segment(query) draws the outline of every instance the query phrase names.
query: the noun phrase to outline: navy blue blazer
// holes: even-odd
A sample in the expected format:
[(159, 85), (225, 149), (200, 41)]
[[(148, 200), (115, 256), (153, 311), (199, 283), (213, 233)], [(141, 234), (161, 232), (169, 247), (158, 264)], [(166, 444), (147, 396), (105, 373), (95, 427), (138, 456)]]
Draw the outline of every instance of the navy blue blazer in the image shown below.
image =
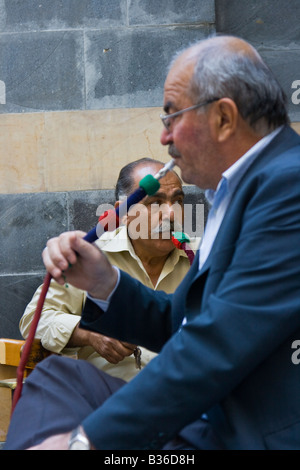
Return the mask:
[[(286, 126), (261, 153), (249, 169), (236, 190), (207, 261), (199, 272), (197, 256), (186, 277), (173, 295), (151, 291), (123, 272), (116, 294), (113, 298), (106, 314), (88, 300), (80, 323), (83, 327), (158, 351), (159, 355), (130, 382), (87, 418), (83, 424), (95, 445), (102, 449), (126, 449), (159, 448), (185, 426), (197, 419), (205, 412), (225, 449), (300, 449), (300, 365), (292, 363), (292, 342), (300, 339), (300, 137), (290, 128)], [(182, 326), (184, 316), (188, 321)]]

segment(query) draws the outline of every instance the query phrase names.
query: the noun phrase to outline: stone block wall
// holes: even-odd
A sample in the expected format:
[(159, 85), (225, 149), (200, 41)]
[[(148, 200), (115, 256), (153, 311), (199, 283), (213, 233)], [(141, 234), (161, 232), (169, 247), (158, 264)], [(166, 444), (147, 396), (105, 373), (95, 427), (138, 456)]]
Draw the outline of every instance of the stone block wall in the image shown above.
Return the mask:
[[(167, 150), (160, 145), (159, 138), (162, 125), (159, 118), (162, 106), (164, 81), (168, 64), (174, 52), (197, 40), (215, 33), (233, 34), (244, 38), (254, 45), (275, 72), (287, 95), (290, 117), (296, 130), (300, 131), (300, 78), (297, 66), (300, 52), (300, 41), (298, 23), (300, 5), (298, 0), (185, 0), (25, 0), (0, 0), (0, 221), (0, 239), (2, 249), (0, 255), (0, 336), (19, 338), (18, 321), (27, 303), (45, 275), (40, 255), (47, 239), (61, 232), (72, 228), (88, 230), (96, 223), (95, 210), (101, 202), (112, 203), (115, 180), (121, 167), (132, 160), (145, 156), (169, 161)], [(188, 202), (204, 204), (206, 217), (207, 207), (201, 190), (187, 186)]]
[(108, 0), (13, 0), (5, 1), (1, 0), (0, 8), (0, 78), (6, 85), (6, 104), (1, 106), (0, 113), (15, 112), (56, 111), (132, 107), (161, 106), (163, 85), (166, 67), (171, 55), (179, 48), (198, 38), (206, 37), (214, 29), (215, 13), (213, 0), (190, 0), (183, 2), (176, 0)]
[(216, 0), (216, 32), (238, 36), (250, 42), (259, 52), (268, 65), (273, 71), (284, 89), (287, 96), (289, 113), (292, 122), (300, 122), (300, 71), (298, 66), (300, 57), (300, 32), (299, 28), (300, 4), (299, 0), (287, 0), (283, 2), (279, 0)]

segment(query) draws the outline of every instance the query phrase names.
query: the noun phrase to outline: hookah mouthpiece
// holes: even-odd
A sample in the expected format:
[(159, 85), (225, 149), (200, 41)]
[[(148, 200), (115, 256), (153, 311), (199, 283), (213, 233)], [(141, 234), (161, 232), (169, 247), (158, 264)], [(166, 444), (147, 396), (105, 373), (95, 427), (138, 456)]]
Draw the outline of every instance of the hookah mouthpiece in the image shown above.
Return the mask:
[(176, 164), (174, 159), (171, 159), (164, 167), (160, 169), (156, 175), (153, 177), (158, 180), (165, 176), (167, 172), (173, 169), (173, 168)]
[(154, 176), (150, 174), (145, 176), (140, 182), (139, 184), (140, 188), (144, 189), (144, 190), (146, 194), (144, 195), (152, 195), (156, 193), (160, 187), (159, 180), (166, 175), (166, 173), (172, 169), (175, 165), (175, 161), (172, 159), (171, 161), (164, 165), (164, 167), (159, 170)]

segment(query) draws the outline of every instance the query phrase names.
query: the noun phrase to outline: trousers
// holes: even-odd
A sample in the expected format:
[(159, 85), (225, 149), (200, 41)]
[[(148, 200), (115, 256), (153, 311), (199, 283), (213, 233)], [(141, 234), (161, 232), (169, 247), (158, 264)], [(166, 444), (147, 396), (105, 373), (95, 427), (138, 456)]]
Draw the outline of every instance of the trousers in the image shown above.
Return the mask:
[[(50, 436), (70, 431), (76, 427), (91, 413), (101, 406), (107, 398), (127, 383), (122, 380), (107, 374), (86, 361), (52, 355), (38, 364), (23, 386), (22, 394), (13, 413), (8, 432), (4, 450), (23, 450), (38, 444)], [(195, 449), (217, 450), (222, 448), (208, 422), (200, 419), (183, 429), (181, 433), (165, 445), (164, 450)]]

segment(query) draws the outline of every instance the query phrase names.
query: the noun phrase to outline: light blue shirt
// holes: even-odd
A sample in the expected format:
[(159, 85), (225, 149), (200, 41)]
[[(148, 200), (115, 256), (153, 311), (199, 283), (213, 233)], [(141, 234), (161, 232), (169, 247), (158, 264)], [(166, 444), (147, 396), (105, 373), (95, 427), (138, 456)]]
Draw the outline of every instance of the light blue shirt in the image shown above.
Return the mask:
[(208, 189), (205, 193), (206, 198), (211, 205), (204, 233), (200, 247), (199, 260), (199, 269), (201, 269), (208, 257), (230, 202), (235, 189), (249, 167), (254, 161), (265, 147), (270, 143), (277, 134), (281, 131), (282, 127), (280, 127), (260, 140), (252, 147), (230, 167), (224, 172), (216, 190)]

